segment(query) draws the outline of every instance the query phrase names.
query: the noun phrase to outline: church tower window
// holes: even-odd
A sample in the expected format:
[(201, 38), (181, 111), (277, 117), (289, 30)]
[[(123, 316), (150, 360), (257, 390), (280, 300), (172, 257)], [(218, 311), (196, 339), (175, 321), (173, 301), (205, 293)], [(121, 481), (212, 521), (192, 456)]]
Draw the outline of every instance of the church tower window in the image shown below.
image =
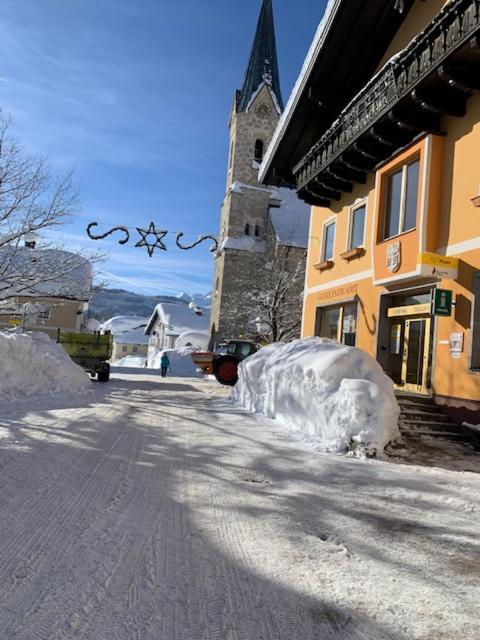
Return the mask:
[(262, 140), (258, 139), (257, 139), (255, 143), (254, 160), (259, 163), (261, 163), (263, 159), (264, 144)]
[(255, 227), (255, 237), (259, 237), (260, 233), (260, 229), (258, 223)]
[(250, 235), (250, 227), (249, 223), (246, 223), (245, 228), (245, 235)]

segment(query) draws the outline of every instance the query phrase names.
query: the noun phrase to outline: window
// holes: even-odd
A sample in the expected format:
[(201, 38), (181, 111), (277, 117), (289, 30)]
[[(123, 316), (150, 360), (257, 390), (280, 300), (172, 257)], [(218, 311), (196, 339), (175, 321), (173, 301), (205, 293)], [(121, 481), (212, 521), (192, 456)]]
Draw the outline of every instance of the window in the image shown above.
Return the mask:
[(255, 228), (255, 237), (259, 237), (260, 233), (260, 230), (259, 225), (256, 225)]
[(138, 348), (137, 346), (133, 346), (133, 350), (132, 348), (133, 353), (137, 353), (138, 352)]
[(232, 168), (233, 162), (234, 144), (233, 140), (232, 140), (230, 145), (229, 156), (229, 170), (233, 169)]
[(250, 226), (248, 222), (245, 226), (245, 235), (250, 235)]
[(472, 304), (473, 308), (472, 313), (471, 342), (471, 355), (470, 368), (473, 370), (480, 370), (480, 271), (478, 271), (473, 274), (473, 284), (472, 288), (473, 296)]
[(335, 225), (335, 221), (332, 221), (325, 225), (324, 229), (323, 238), (323, 244), (321, 258), (322, 261), (329, 261), (333, 259), (334, 251)]
[(122, 347), (122, 352), (127, 352), (127, 347), (128, 346), (124, 345)]
[(262, 140), (258, 139), (255, 142), (254, 159), (256, 162), (261, 163), (263, 159), (263, 155), (264, 145)]
[(51, 312), (50, 308), (46, 307), (47, 308), (40, 308), (38, 312), (38, 319), (48, 320), (51, 316)]
[(317, 311), (315, 331), (316, 336), (333, 339), (348, 346), (355, 346), (356, 341), (357, 321), (357, 303), (353, 303), (334, 307), (326, 308), (318, 308)]
[(362, 247), (364, 243), (364, 234), (366, 211), (366, 205), (364, 204), (351, 210), (350, 231), (348, 250), (359, 247)]
[(386, 239), (415, 228), (416, 224), (419, 181), (419, 171), (420, 163), (418, 159), (410, 163), (404, 165), (398, 170), (387, 176), (385, 203), (385, 213), (383, 239)]

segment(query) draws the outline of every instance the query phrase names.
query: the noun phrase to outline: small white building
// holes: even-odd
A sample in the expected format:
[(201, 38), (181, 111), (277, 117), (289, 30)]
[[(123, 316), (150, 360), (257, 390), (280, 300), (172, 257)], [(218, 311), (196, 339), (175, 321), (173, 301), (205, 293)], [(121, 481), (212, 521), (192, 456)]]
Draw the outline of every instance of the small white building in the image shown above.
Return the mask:
[(209, 316), (208, 312), (192, 304), (189, 306), (171, 303), (160, 303), (156, 307), (149, 321), (145, 330), (145, 334), (149, 337), (149, 353), (174, 348), (179, 337), (187, 332), (204, 333), (208, 336)]

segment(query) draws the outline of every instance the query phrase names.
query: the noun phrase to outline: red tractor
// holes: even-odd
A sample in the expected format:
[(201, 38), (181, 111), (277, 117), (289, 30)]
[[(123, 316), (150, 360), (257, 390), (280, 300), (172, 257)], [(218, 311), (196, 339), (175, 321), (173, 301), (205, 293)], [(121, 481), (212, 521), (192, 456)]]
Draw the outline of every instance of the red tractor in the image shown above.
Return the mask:
[(192, 358), (195, 364), (206, 374), (212, 374), (216, 377), (217, 381), (224, 385), (234, 386), (238, 380), (238, 366), (240, 362), (257, 351), (257, 347), (254, 343), (244, 340), (230, 340), (215, 346), (215, 351), (209, 352), (197, 352), (192, 354)]

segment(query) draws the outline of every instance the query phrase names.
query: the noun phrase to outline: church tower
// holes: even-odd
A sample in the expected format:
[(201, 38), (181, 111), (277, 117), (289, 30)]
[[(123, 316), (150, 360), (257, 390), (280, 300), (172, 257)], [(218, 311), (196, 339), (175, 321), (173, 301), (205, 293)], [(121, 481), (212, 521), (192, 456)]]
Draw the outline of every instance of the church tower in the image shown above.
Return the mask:
[(272, 4), (271, 0), (263, 0), (252, 49), (241, 90), (235, 92), (229, 122), (230, 140), (226, 188), (221, 214), (219, 241), (219, 250), (216, 256), (211, 319), (211, 342), (246, 335), (253, 320), (252, 311), (255, 306), (251, 293), (254, 284), (264, 271), (269, 228), (269, 210), (275, 203), (274, 191), (258, 183), (258, 171), (264, 155), (273, 135), (283, 108), (279, 77)]

